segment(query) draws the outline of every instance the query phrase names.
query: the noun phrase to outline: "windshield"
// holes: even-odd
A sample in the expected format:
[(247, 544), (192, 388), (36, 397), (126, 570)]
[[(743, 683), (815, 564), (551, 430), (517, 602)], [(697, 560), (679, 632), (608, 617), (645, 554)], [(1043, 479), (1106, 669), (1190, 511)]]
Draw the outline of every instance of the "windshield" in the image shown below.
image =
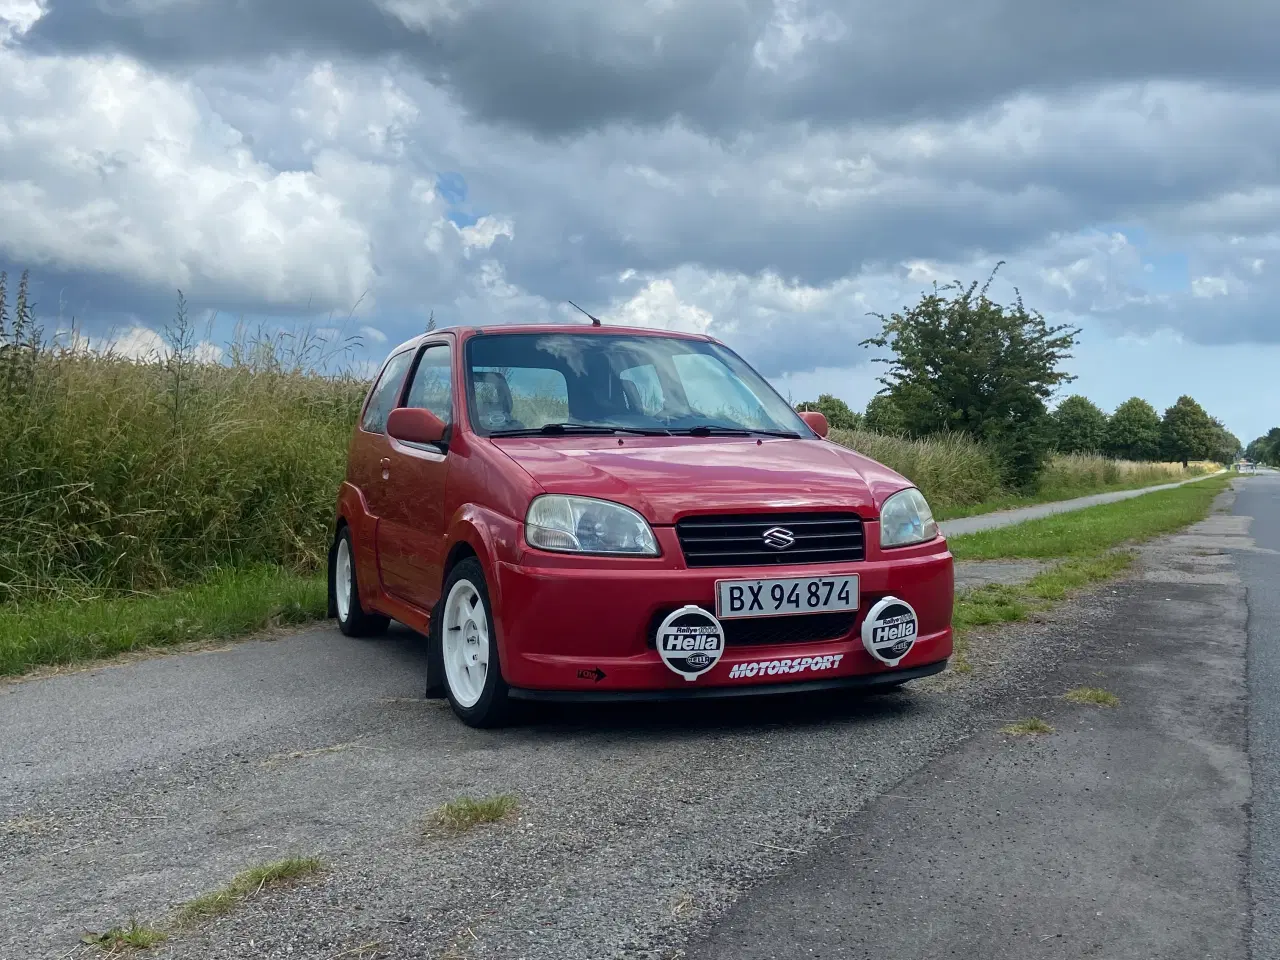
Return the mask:
[(486, 436), (602, 432), (723, 434), (754, 433), (807, 437), (814, 435), (792, 409), (761, 376), (729, 350), (715, 343), (673, 337), (599, 334), (515, 334), (475, 335), (467, 344), (469, 404), (473, 429)]

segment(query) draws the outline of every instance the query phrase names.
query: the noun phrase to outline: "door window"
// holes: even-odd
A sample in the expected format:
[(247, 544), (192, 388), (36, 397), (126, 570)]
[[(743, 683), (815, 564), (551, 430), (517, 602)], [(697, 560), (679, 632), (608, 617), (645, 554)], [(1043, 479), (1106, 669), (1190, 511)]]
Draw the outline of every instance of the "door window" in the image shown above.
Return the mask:
[(425, 347), (410, 383), (404, 406), (430, 410), (446, 425), (452, 424), (452, 375), (450, 346), (446, 344), (436, 344)]
[(409, 350), (394, 356), (386, 365), (372, 392), (361, 422), (361, 430), (373, 433), (385, 433), (388, 416), (395, 407), (399, 398), (405, 374), (412, 359), (413, 355)]

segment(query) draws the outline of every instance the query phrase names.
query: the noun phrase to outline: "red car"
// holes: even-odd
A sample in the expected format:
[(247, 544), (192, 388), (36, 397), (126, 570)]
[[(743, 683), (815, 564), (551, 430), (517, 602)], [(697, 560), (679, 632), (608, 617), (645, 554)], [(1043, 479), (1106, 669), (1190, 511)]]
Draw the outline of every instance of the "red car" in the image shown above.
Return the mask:
[(427, 333), (393, 350), (368, 395), (351, 443), (346, 480), (340, 489), (329, 569), (330, 611), (346, 635), (380, 634), (393, 618), (428, 636), (428, 696), (446, 695), (462, 721), (479, 727), (501, 723), (511, 700), (651, 700), (893, 686), (943, 670), (952, 651), (953, 563), (923, 496), (902, 475), (826, 439), (827, 423), (819, 413), (798, 414), (742, 359), (712, 338), (653, 330), (571, 325), (458, 328)]

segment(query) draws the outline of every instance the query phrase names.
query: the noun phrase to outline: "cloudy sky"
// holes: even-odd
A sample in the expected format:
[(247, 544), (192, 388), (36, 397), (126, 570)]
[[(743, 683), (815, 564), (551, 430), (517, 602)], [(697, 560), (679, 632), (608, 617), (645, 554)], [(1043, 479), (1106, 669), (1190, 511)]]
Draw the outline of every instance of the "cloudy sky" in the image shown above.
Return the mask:
[(569, 318), (568, 297), (611, 321), (709, 331), (735, 347), (797, 401), (830, 390), (859, 407), (875, 392), (874, 371), (858, 342), (877, 327), (869, 312), (899, 309), (935, 281), (980, 279), (1003, 259), (1001, 298), (1016, 284), (1031, 307), (1084, 329), (1072, 386), (1109, 409), (1135, 392), (1162, 408), (1189, 391), (1246, 442), (1280, 421), (1280, 8), (1273, 0), (967, 0), (249, 0), (0, 0), (0, 268), (32, 268), (47, 327), (74, 317), (87, 332), (145, 346), (163, 324), (179, 287), (219, 343), (234, 322), (335, 327), (361, 338), (358, 362), (419, 331), (432, 311), (440, 324)]

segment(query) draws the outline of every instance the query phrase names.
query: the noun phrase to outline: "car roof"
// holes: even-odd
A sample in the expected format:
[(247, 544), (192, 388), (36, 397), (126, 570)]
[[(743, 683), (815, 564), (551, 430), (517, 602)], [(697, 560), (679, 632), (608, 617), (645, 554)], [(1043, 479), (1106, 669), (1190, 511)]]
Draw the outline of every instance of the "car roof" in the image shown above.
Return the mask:
[(656, 328), (619, 326), (607, 324), (596, 326), (586, 322), (570, 324), (503, 324), (499, 325), (446, 327), (421, 334), (402, 343), (389, 352), (389, 356), (417, 346), (426, 341), (443, 335), (452, 336), (462, 340), (475, 336), (485, 336), (499, 334), (565, 334), (606, 336), (611, 335), (627, 335), (665, 337), (701, 341), (712, 341), (711, 336)]

